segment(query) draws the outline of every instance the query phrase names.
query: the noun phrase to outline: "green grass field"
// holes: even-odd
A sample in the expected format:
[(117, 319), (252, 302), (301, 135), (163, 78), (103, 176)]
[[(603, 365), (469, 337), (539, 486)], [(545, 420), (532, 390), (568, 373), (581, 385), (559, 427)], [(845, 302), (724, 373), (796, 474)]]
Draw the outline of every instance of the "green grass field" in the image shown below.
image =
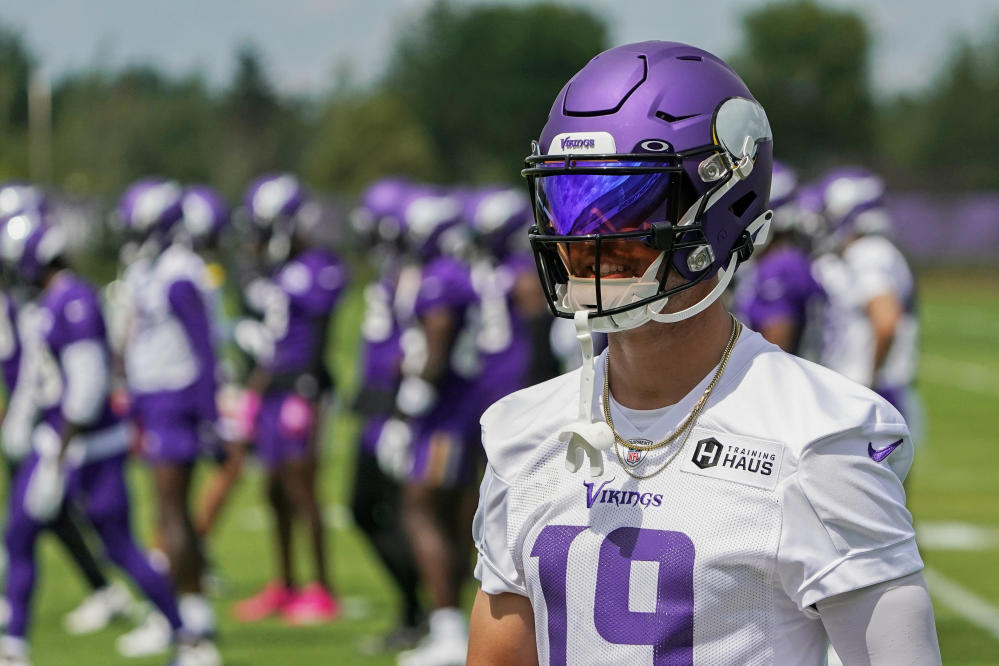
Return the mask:
[[(922, 373), (920, 386), (927, 416), (927, 433), (909, 482), (910, 504), (921, 532), (924, 559), (940, 585), (933, 585), (939, 636), (945, 664), (999, 664), (999, 629), (977, 627), (966, 598), (954, 593), (954, 585), (987, 603), (983, 612), (999, 616), (999, 556), (999, 445), (990, 421), (999, 400), (999, 277), (976, 276), (976, 280), (945, 274), (924, 274), (922, 281)], [(229, 619), (232, 601), (257, 591), (272, 571), (267, 514), (261, 499), (259, 474), (251, 472), (244, 480), (210, 547), (228, 586), (216, 605), (221, 624), (221, 647), (227, 664), (234, 666), (392, 664), (392, 656), (368, 657), (358, 649), (364, 637), (390, 629), (396, 603), (373, 553), (351, 526), (344, 504), (351, 485), (351, 459), (356, 423), (338, 408), (327, 438), (324, 502), (328, 503), (333, 571), (337, 587), (346, 604), (345, 618), (329, 626), (289, 629), (276, 620), (254, 625), (236, 625)], [(164, 663), (165, 659), (122, 661), (113, 650), (114, 637), (130, 628), (122, 624), (88, 637), (70, 637), (61, 630), (61, 617), (82, 598), (84, 587), (56, 546), (46, 538), (32, 636), (34, 663), (38, 666), (105, 666), (124, 662), (141, 666)], [(341, 313), (335, 361), (346, 389), (352, 386), (359, 302), (356, 291)], [(151, 515), (146, 472), (134, 464), (131, 488), (138, 507), (133, 522), (146, 537)]]

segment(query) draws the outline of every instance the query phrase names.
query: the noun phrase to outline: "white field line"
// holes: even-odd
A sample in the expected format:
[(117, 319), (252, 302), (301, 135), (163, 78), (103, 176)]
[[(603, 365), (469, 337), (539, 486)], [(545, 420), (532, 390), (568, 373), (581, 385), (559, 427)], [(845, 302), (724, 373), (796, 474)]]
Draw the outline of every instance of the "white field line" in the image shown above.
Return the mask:
[(970, 623), (990, 634), (994, 639), (999, 640), (999, 609), (967, 589), (931, 568), (927, 567), (923, 572), (932, 596)]
[(982, 366), (970, 362), (951, 359), (941, 356), (929, 354), (924, 354), (921, 358), (920, 368), (922, 376), (932, 382), (946, 385), (973, 392), (999, 396), (999, 374)]
[(920, 548), (931, 550), (947, 550), (970, 551), (999, 550), (999, 529), (984, 527), (967, 523), (952, 521), (928, 522), (921, 521), (916, 523), (917, 538)]

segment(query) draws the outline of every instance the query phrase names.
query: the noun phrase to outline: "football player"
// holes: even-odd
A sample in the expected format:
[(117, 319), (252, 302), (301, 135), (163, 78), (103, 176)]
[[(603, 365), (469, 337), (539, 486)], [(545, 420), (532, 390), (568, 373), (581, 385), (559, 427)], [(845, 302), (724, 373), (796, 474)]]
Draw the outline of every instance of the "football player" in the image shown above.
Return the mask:
[(184, 628), (170, 582), (153, 568), (130, 534), (129, 501), (123, 473), (128, 441), (125, 424), (112, 412), (109, 399), (110, 357), (105, 326), (96, 290), (72, 271), (64, 258), (64, 240), (60, 229), (49, 225), (41, 214), (24, 214), (8, 219), (0, 235), (0, 253), (15, 265), (19, 279), (39, 292), (36, 325), (22, 332), (34, 366), (35, 395), (42, 419), (32, 432), (32, 451), (14, 478), (5, 537), (9, 561), (6, 595), (12, 613), (0, 646), (6, 664), (27, 664), (27, 630), (30, 601), (34, 589), (36, 544), (40, 530), (59, 514), (67, 500), (79, 502), (101, 540), (108, 557), (130, 576), (167, 620), (180, 664), (216, 664), (220, 661), (214, 647)]
[(468, 230), (462, 224), (462, 203), (457, 194), (428, 186), (408, 191), (401, 206), (407, 246), (421, 266), (420, 282), (412, 305), (411, 323), (403, 335), (402, 376), (395, 399), (397, 417), (387, 421), (378, 444), (380, 454), (392, 457), (390, 451), (399, 451), (400, 472), (406, 476), (402, 500), (402, 517), (432, 609), (428, 619), (429, 632), (420, 646), (401, 654), (398, 663), (410, 666), (460, 662), (467, 650), (467, 623), (459, 607), (459, 595), (470, 548), (466, 532), (474, 509), (473, 480), (478, 454), (476, 409), (481, 410), (474, 387), (481, 368), (471, 317), (477, 299), (468, 264), (455, 256), (468, 246)]
[[(268, 174), (253, 182), (245, 194), (244, 210), (271, 274), (247, 286), (247, 299), (263, 316), (261, 321), (245, 319), (238, 324), (235, 333), (237, 344), (251, 352), (256, 361), (248, 381), (249, 399), (244, 413), (259, 459), (267, 470), (267, 497), (275, 514), (280, 578), (268, 584), (260, 593), (236, 605), (236, 616), (243, 621), (255, 621), (279, 612), (288, 623), (299, 624), (332, 620), (339, 616), (340, 606), (333, 593), (327, 571), (325, 533), (316, 487), (319, 458), (320, 415), (333, 385), (325, 364), (330, 318), (347, 282), (345, 265), (327, 249), (310, 246), (307, 240), (310, 225), (315, 226), (319, 212), (294, 174)], [(313, 581), (300, 590), (296, 589), (291, 556), (291, 529), (294, 518), (302, 519), (307, 529), (314, 569)]]
[(816, 259), (816, 273), (829, 295), (829, 307), (821, 363), (854, 380), (872, 388), (895, 406), (914, 427), (918, 421), (918, 408), (913, 390), (918, 357), (915, 279), (904, 257), (891, 240), (892, 223), (884, 202), (885, 186), (881, 177), (863, 168), (843, 167), (831, 171), (821, 179), (818, 188), (831, 251)]
[(397, 178), (385, 178), (374, 183), (366, 189), (351, 216), (352, 225), (366, 251), (371, 251), (372, 264), (379, 269), (379, 278), (364, 288), (365, 312), (361, 326), (362, 346), (362, 383), (354, 403), (354, 410), (364, 421), (358, 448), (352, 503), (353, 517), (382, 561), (401, 597), (402, 611), (399, 625), (373, 647), (377, 651), (395, 650), (412, 647), (423, 635), (424, 609), (418, 593), (419, 577), (411, 547), (400, 520), (403, 468), (405, 453), (377, 447), (387, 420), (393, 415), (395, 396), (401, 376), (403, 328), (412, 318), (413, 303), (420, 283), (420, 268), (404, 250), (400, 204), (413, 184)]
[[(579, 370), (509, 396), (492, 406), (481, 419), (487, 464), (474, 531), (479, 556), (476, 572), (481, 584), (471, 618), (469, 664), (823, 664), (830, 637), (845, 663), (940, 664), (933, 614), (901, 482), (912, 462), (912, 447), (903, 417), (880, 396), (832, 371), (787, 354), (731, 316), (718, 298), (735, 270), (767, 233), (773, 139), (765, 112), (735, 72), (716, 56), (685, 44), (653, 41), (618, 47), (595, 57), (561, 90), (525, 170), (537, 213), (532, 241), (552, 310), (575, 322), (585, 361)], [(609, 348), (593, 363), (589, 335), (592, 329), (609, 331)]]
[(220, 252), (223, 236), (230, 224), (230, 209), (217, 191), (207, 185), (193, 185), (185, 187), (181, 202), (181, 215), (176, 232), (177, 242), (191, 248), (204, 262), (204, 273), (199, 285), (209, 313), (217, 354), (216, 379), (228, 382), (218, 390), (216, 402), (219, 408), (219, 421), (217, 431), (204, 433), (210, 440), (207, 447), (218, 466), (206, 485), (196, 504), (198, 512), (193, 523), (198, 537), (204, 539), (213, 528), (232, 490), (239, 479), (243, 468), (245, 442), (237, 441), (229, 426), (231, 421), (222, 409), (229, 404), (226, 399), (239, 390), (232, 381), (232, 369), (222, 360), (223, 347), (232, 342), (232, 331), (234, 323), (226, 311), (224, 295), (227, 281), (227, 273)]
[[(204, 264), (185, 242), (175, 242), (181, 226), (183, 188), (174, 181), (152, 177), (132, 184), (123, 194), (116, 213), (132, 242), (140, 245), (135, 259), (125, 268), (123, 280), (131, 309), (124, 349), (124, 369), (131, 402), (131, 413), (142, 433), (143, 452), (152, 469), (158, 508), (158, 525), (186, 627), (207, 639), (215, 634), (214, 610), (201, 590), (204, 559), (189, 508), (194, 466), (203, 454), (204, 440), (214, 429), (216, 420), (214, 335), (203, 293)], [(124, 654), (135, 655), (160, 652), (169, 640), (169, 628), (162, 618), (152, 615), (145, 624), (118, 642)]]
[(809, 232), (808, 223), (815, 219), (797, 205), (797, 175), (791, 168), (774, 161), (769, 205), (773, 213), (770, 242), (755, 256), (752, 265), (742, 268), (749, 273), (740, 279), (733, 301), (733, 309), (753, 329), (785, 351), (814, 361), (818, 360), (821, 342), (820, 338), (826, 295), (812, 274), (810, 243), (815, 234)]
[[(36, 367), (25, 353), (19, 330), (19, 319), (29, 323), (34, 317), (36, 308), (31, 302), (20, 308), (12, 288), (16, 282), (16, 270), (0, 257), (3, 288), (0, 294), (0, 360), (6, 392), (6, 400), (3, 411), (2, 439), (4, 456), (10, 481), (15, 478), (19, 467), (31, 451), (30, 436), (37, 414), (30, 374)], [(64, 618), (64, 626), (68, 632), (76, 634), (90, 633), (102, 629), (114, 619), (127, 615), (131, 609), (131, 598), (124, 586), (117, 582), (109, 582), (101, 566), (91, 552), (80, 530), (80, 517), (68, 503), (49, 526), (78, 568), (92, 591), (82, 603)], [(0, 187), (0, 226), (16, 215), (26, 213), (44, 213), (49, 207), (43, 192), (36, 188), (22, 183), (7, 183)], [(4, 607), (0, 612), (4, 623), (9, 614)]]

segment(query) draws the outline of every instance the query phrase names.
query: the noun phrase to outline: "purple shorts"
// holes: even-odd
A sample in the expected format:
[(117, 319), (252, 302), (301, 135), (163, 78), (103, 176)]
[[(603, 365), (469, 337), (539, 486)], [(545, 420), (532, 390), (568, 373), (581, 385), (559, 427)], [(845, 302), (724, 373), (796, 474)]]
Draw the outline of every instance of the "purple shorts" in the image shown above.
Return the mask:
[(151, 464), (175, 464), (179, 465), (192, 464), (201, 456), (202, 448), (197, 421), (192, 418), (182, 416), (171, 420), (144, 421), (142, 438), (144, 455)]
[(483, 456), (480, 439), (479, 415), (453, 413), (443, 421), (429, 420), (414, 425), (414, 440), (412, 446), (412, 465), (410, 476), (412, 482), (428, 485), (435, 488), (455, 488), (477, 483), (477, 465)]
[(270, 392), (263, 397), (256, 423), (254, 443), (257, 456), (264, 465), (270, 469), (274, 469), (287, 462), (305, 459), (314, 455), (312, 443), (316, 420), (317, 406), (315, 401), (306, 400), (292, 391)]

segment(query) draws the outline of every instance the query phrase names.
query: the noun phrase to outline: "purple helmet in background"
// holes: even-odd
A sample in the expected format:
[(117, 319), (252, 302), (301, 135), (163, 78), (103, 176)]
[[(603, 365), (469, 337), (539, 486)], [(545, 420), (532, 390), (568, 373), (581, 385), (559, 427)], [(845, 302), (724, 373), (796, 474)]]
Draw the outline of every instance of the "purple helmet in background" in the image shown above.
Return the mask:
[(308, 200), (308, 194), (298, 177), (290, 173), (269, 173), (258, 178), (250, 184), (245, 193), (243, 203), (246, 212), (252, 222), (259, 228), (268, 228), (280, 220), (292, 220), (297, 216)]
[(180, 230), (194, 245), (202, 245), (210, 243), (217, 239), (230, 221), (230, 209), (219, 193), (209, 186), (203, 185), (193, 185), (187, 187), (184, 191), (181, 202), (182, 215)]
[[(768, 209), (772, 160), (772, 135), (766, 113), (736, 73), (724, 61), (705, 51), (682, 43), (652, 41), (613, 48), (593, 58), (560, 92), (523, 172), (529, 182), (537, 224), (530, 237), (549, 304), (556, 316), (572, 317), (577, 310), (589, 311), (594, 330), (613, 331), (636, 327), (650, 320), (679, 321), (700, 312), (721, 294), (740, 260), (750, 256), (755, 242), (764, 240), (771, 215)], [(720, 284), (697, 304), (677, 313), (661, 313), (668, 297), (718, 274)]]
[(403, 226), (401, 218), (400, 205), (408, 191), (415, 187), (413, 183), (403, 178), (393, 176), (381, 179), (372, 184), (363, 192), (357, 205), (350, 214), (350, 221), (352, 227), (363, 243), (371, 243), (397, 245), (402, 236)]
[(155, 177), (140, 180), (129, 186), (122, 195), (115, 216), (129, 234), (141, 238), (156, 238), (165, 242), (182, 215), (182, 202), (183, 188), (177, 181)]
[(884, 181), (880, 176), (862, 167), (849, 166), (834, 169), (824, 174), (820, 181), (822, 200), (822, 210), (830, 236), (839, 244), (852, 234), (891, 233), (892, 224), (885, 208), (885, 199), (886, 189)]
[(0, 258), (18, 280), (29, 285), (37, 284), (47, 266), (63, 255), (66, 246), (65, 237), (60, 228), (54, 225), (47, 219), (46, 214), (39, 210), (28, 210), (0, 219)]
[(5, 219), (19, 213), (29, 211), (36, 211), (47, 212), (49, 207), (48, 199), (44, 191), (36, 186), (21, 182), (10, 182), (0, 185), (0, 219)]
[(525, 249), (527, 238), (526, 232), (533, 218), (530, 199), (521, 188), (493, 186), (469, 191), (463, 196), (464, 210), (463, 216), (471, 226), (476, 242), (495, 257), (503, 258), (516, 249), (518, 236), (524, 241)]
[(415, 258), (425, 262), (443, 254), (457, 254), (466, 244), (466, 235), (460, 227), (462, 216), (462, 204), (458, 194), (436, 187), (425, 185), (408, 189), (399, 202), (399, 218), (401, 222), (405, 240), (405, 245)]

